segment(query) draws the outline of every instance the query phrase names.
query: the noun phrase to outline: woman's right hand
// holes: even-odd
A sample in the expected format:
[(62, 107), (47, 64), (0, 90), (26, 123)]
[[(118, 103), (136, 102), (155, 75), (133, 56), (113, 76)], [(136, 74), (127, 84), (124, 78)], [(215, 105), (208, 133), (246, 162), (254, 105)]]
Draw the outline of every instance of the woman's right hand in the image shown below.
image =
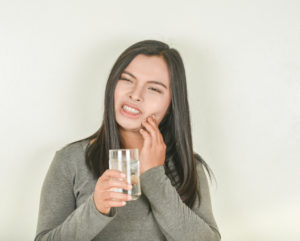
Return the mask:
[(95, 188), (93, 196), (94, 202), (97, 210), (103, 214), (107, 215), (112, 207), (120, 207), (126, 205), (126, 201), (128, 201), (132, 199), (130, 195), (118, 192), (112, 191), (111, 188), (121, 188), (127, 190), (132, 189), (132, 185), (126, 182), (125, 174), (117, 170), (107, 169), (100, 177), (97, 182)]

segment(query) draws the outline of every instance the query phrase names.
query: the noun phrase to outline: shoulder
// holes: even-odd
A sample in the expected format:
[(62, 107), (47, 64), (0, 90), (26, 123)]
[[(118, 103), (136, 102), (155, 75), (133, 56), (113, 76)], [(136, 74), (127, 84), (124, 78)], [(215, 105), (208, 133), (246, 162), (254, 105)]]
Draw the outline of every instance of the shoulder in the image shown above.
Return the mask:
[(56, 151), (58, 154), (67, 158), (78, 158), (83, 155), (84, 155), (88, 142), (88, 140), (80, 140), (82, 141), (78, 141), (67, 144), (61, 148)]
[(83, 165), (85, 162), (85, 152), (88, 142), (87, 140), (81, 140), (83, 141), (79, 141), (67, 144), (56, 151), (53, 161), (51, 165), (56, 167), (57, 168), (61, 168), (67, 172), (72, 169), (75, 168), (77, 169), (78, 165)]

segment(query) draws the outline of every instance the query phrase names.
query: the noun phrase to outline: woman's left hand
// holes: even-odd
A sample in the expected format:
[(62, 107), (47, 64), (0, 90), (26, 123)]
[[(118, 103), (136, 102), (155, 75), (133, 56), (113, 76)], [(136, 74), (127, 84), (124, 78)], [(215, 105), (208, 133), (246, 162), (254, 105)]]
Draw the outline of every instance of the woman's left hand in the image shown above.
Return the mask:
[(149, 116), (146, 120), (142, 122), (142, 129), (140, 129), (140, 132), (144, 140), (143, 146), (140, 155), (140, 175), (141, 175), (148, 170), (154, 167), (163, 165), (165, 161), (166, 151), (166, 146), (163, 139), (162, 135), (158, 127), (158, 125), (155, 119), (151, 116)]

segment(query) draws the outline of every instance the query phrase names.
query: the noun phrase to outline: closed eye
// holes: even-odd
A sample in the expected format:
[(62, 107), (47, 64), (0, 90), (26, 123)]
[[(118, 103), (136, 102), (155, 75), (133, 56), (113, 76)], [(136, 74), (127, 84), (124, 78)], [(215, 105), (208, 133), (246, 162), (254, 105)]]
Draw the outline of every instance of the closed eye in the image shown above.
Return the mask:
[(127, 78), (121, 77), (120, 80), (128, 81), (129, 82), (133, 82), (133, 81)]
[(162, 93), (160, 90), (154, 87), (149, 87), (150, 90), (160, 93)]

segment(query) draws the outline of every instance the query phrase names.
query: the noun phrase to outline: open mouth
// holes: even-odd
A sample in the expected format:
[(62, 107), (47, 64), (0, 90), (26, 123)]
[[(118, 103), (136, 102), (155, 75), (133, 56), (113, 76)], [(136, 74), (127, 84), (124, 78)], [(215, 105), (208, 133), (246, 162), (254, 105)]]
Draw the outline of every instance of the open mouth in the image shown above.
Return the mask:
[(122, 109), (131, 114), (135, 114), (136, 115), (142, 113), (140, 111), (125, 104), (125, 105), (122, 106)]

